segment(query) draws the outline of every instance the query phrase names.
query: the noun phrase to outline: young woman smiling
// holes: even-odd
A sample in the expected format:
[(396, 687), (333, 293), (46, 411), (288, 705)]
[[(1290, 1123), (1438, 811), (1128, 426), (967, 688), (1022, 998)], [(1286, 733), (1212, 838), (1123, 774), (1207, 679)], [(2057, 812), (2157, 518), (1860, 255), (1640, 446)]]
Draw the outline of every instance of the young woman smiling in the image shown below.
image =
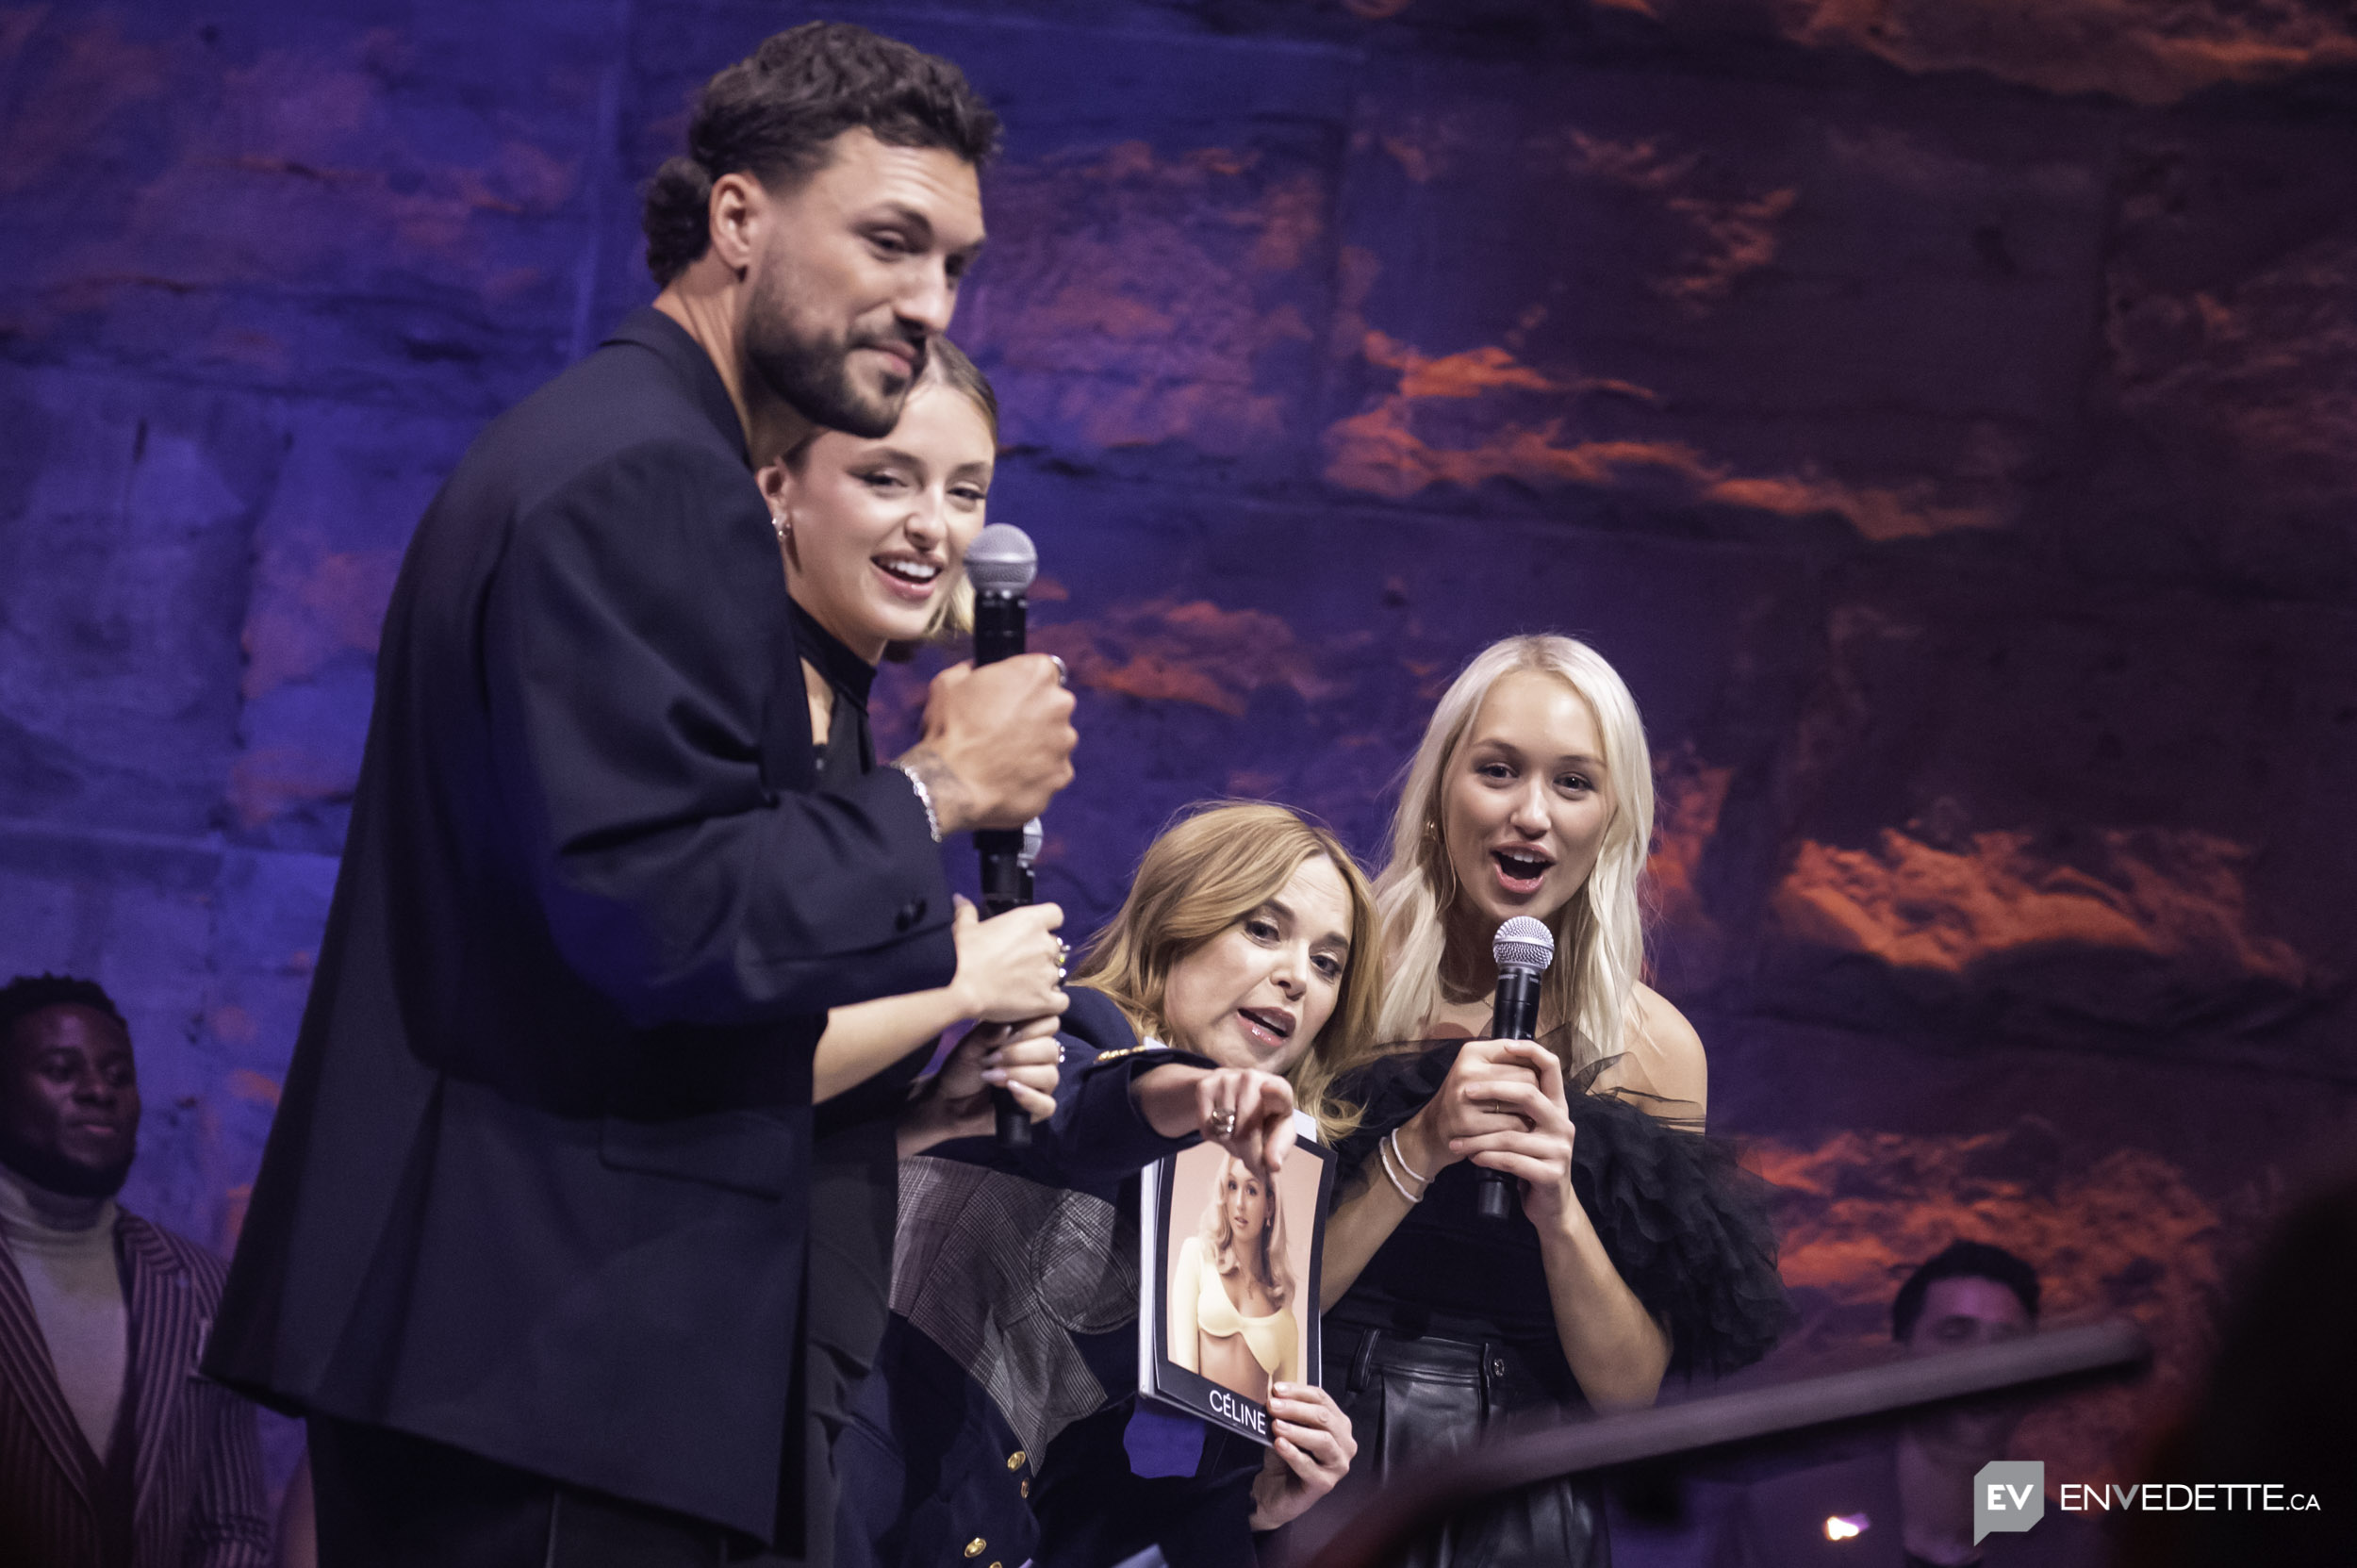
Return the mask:
[[(1376, 1484), (1390, 1467), (1442, 1453), (1519, 1414), (1649, 1404), (1669, 1369), (1723, 1371), (1765, 1353), (1786, 1314), (1765, 1213), (1725, 1147), (1702, 1136), (1706, 1068), (1699, 1037), (1674, 1007), (1643, 984), (1639, 892), (1653, 820), (1650, 761), (1634, 699), (1600, 654), (1566, 636), (1522, 636), (1497, 643), (1475, 658), (1441, 700), (1408, 772), (1377, 894), (1390, 974), (1373, 1054), (1341, 1080), (1336, 1091), (1363, 1104), (1362, 1122), (1338, 1149), (1342, 1181), (1323, 1256), (1326, 1380), (1369, 1444), (1353, 1485)], [(1413, 1548), (1410, 1564), (1608, 1561), (1600, 1509), (1585, 1488), (1562, 1482), (1470, 1510)], [(1544, 921), (1557, 946), (1541, 986), (1539, 1042), (1487, 1041), (1496, 979), (1491, 943), (1499, 924), (1516, 915)], [(1511, 1177), (1521, 1199), (1503, 1225), (1475, 1212), (1479, 1170)]]
[(1198, 1421), (1140, 1410), (1135, 1399), (1138, 1170), (1201, 1139), (1224, 1147), (1234, 1168), (1261, 1180), (1283, 1164), (1297, 1103), (1334, 1134), (1349, 1124), (1328, 1089), (1343, 1042), (1366, 1036), (1379, 992), (1371, 889), (1337, 840), (1281, 806), (1244, 802), (1206, 808), (1170, 827), (1147, 850), (1127, 899), (1074, 980), (1059, 1040), (1066, 1060), (1053, 1112), (1020, 1156), (976, 1136), (905, 1162), (892, 1324), (845, 1438), (848, 1515), (839, 1530), (838, 1564), (1036, 1561), (1044, 1568), (1101, 1568), (1155, 1546), (1175, 1568), (1249, 1561), (1252, 1533), (1291, 1520), (1336, 1484), (1356, 1450), (1348, 1424), (1323, 1390), (1280, 1378), (1268, 1391), (1277, 1441), (1272, 1450), (1212, 1432)]
[[(965, 552), (983, 526), (997, 448), (997, 404), (988, 380), (953, 343), (936, 338), (897, 426), (884, 437), (870, 439), (818, 430), (757, 474), (771, 505), (796, 621), (814, 735), (821, 735), (821, 776), (875, 766), (865, 705), (876, 668), (891, 650), (963, 633), (970, 623), (972, 590), (963, 569)], [(982, 923), (961, 902), (955, 924), (959, 956), (956, 979), (941, 990), (835, 1009), (816, 1057), (814, 1098), (824, 1106), (890, 1068), (911, 1069), (945, 1028), (966, 1018), (1001, 1023), (1049, 1020), (1063, 1008), (1060, 983), (1068, 949), (1052, 934), (1063, 918), (1057, 905), (1041, 903)], [(1036, 1027), (1016, 1036), (989, 1035), (990, 1056), (978, 1069), (989, 1083), (1008, 1086), (1035, 1116), (1052, 1110), (1050, 1029)], [(971, 1128), (942, 1119), (940, 1104), (929, 1104), (903, 1128), (903, 1142), (935, 1140)], [(898, 1105), (889, 1087), (869, 1090), (876, 1102)], [(980, 1103), (965, 1108), (973, 1120), (985, 1114)]]
[[(807, 1400), (818, 1432), (840, 1431), (852, 1388), (866, 1373), (887, 1323), (900, 1152), (992, 1125), (987, 1086), (1005, 1085), (1036, 1118), (1053, 1110), (1056, 1016), (1065, 1008), (1060, 910), (1045, 903), (982, 921), (960, 900), (953, 924), (958, 966), (948, 987), (832, 1009), (814, 1058)], [(889, 647), (963, 630), (972, 596), (963, 571), (964, 553), (982, 526), (997, 449), (997, 403), (985, 378), (952, 343), (936, 337), (895, 428), (876, 439), (818, 430), (758, 472), (778, 536), (809, 708), (822, 791), (871, 772), (878, 765), (865, 710), (875, 670)], [(829, 1444), (816, 1435), (804, 1446), (810, 1496), (832, 1496), (838, 1481)], [(919, 1079), (943, 1030), (965, 1018), (995, 1026), (971, 1032), (938, 1077)], [(813, 1521), (812, 1560), (829, 1560), (822, 1533), (833, 1509)]]

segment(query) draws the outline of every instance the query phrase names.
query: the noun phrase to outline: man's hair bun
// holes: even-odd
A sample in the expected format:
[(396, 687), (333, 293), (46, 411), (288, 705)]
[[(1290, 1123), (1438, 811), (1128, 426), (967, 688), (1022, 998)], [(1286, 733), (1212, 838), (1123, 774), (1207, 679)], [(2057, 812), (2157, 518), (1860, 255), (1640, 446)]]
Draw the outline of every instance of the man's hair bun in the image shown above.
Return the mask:
[(708, 242), (708, 212), (713, 181), (712, 173), (693, 157), (673, 156), (659, 168), (646, 189), (642, 213), (649, 270), (658, 281), (667, 283), (704, 252)]
[(642, 218), (651, 272), (658, 285), (668, 285), (708, 247), (710, 192), (717, 178), (744, 171), (775, 190), (799, 181), (825, 166), (835, 136), (863, 127), (889, 145), (943, 148), (979, 168), (996, 152), (1000, 122), (952, 63), (849, 24), (809, 23), (769, 38), (750, 57), (720, 71), (701, 90), (690, 116), (686, 143), (694, 157), (672, 157), (646, 187)]

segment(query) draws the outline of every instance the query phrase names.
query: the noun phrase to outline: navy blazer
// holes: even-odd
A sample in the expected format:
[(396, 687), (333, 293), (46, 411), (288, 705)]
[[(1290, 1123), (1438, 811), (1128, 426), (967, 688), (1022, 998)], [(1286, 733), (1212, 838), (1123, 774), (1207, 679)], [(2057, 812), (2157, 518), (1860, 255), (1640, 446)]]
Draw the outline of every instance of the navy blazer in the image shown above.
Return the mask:
[(478, 437), (419, 524), (387, 609), (365, 759), (318, 971), (205, 1369), (278, 1408), (388, 1427), (557, 1479), (779, 1540), (799, 1537), (799, 1485), (780, 1479), (801, 1344), (814, 1048), (830, 1006), (946, 984), (954, 969), (949, 892), (911, 781), (891, 768), (817, 791), (805, 692), (775, 536), (723, 382), (699, 344), (650, 308)]
[[(218, 1305), (223, 1269), (212, 1253), (134, 1214), (121, 1213), (114, 1237), (127, 1302), (130, 1362), (118, 1420), (127, 1425), (132, 1444), (129, 1532), (132, 1568), (266, 1568), (272, 1560), (272, 1531), (252, 1406), (196, 1375), (196, 1355)], [(107, 1506), (104, 1459), (92, 1451), (67, 1403), (25, 1286), (5, 1243), (0, 1243), (0, 1562), (71, 1568), (100, 1562), (110, 1529), (99, 1515)]]
[(1137, 1073), (1163, 1065), (1214, 1065), (1205, 1057), (1139, 1042), (1121, 1010), (1102, 993), (1075, 984), (1059, 1039), (1064, 1052), (1053, 1115), (1036, 1126), (1030, 1149), (1010, 1153), (986, 1137), (951, 1141), (905, 1163), (890, 1325), (835, 1451), (842, 1507), (835, 1534), (838, 1568), (974, 1561), (974, 1568), (1014, 1568), (1033, 1556), (1040, 1536), (1029, 1500), (1051, 1430), (1135, 1391), (1137, 1291), (1137, 1172), (1199, 1140), (1162, 1137), (1136, 1108), (1129, 1088)]

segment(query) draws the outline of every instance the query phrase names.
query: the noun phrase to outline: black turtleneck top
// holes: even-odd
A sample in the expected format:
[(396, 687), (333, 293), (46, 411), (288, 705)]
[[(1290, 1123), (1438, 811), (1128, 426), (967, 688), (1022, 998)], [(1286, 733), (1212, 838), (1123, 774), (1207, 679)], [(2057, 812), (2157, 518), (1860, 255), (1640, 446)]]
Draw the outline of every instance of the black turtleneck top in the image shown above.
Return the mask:
[[(813, 1411), (838, 1426), (851, 1387), (866, 1373), (887, 1321), (898, 1189), (897, 1122), (913, 1082), (923, 1070), (932, 1049), (930, 1041), (878, 1075), (816, 1107), (810, 1214), (810, 1398)], [(866, 708), (876, 670), (796, 602), (791, 614), (798, 651), (833, 689), (830, 733), (816, 749), (819, 790), (838, 792), (878, 766)]]

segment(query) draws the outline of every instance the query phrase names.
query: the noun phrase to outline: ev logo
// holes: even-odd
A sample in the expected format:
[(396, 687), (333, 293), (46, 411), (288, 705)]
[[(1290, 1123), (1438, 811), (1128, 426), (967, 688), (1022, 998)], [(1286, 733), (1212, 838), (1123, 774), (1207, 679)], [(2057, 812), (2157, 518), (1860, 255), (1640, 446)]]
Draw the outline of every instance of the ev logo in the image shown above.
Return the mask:
[(1973, 1541), (1976, 1544), (1990, 1532), (2019, 1532), (2028, 1530), (2042, 1517), (2044, 1509), (2043, 1462), (2038, 1461), (1993, 1461), (1983, 1467), (1975, 1477), (1973, 1485)]

